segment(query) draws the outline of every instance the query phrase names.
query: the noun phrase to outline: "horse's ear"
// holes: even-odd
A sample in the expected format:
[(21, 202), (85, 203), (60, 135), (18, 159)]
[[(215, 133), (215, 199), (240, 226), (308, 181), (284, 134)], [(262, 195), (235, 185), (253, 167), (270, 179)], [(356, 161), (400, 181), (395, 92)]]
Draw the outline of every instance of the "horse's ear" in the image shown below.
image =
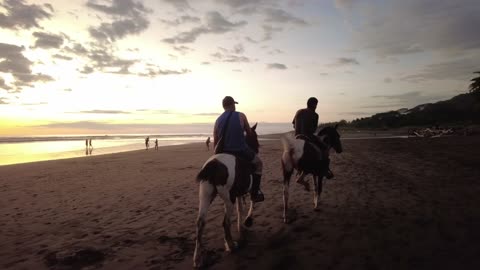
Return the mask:
[(254, 123), (256, 124), (252, 126), (251, 129), (255, 131), (258, 123)]
[(337, 129), (338, 128), (338, 124), (336, 124), (334, 128)]

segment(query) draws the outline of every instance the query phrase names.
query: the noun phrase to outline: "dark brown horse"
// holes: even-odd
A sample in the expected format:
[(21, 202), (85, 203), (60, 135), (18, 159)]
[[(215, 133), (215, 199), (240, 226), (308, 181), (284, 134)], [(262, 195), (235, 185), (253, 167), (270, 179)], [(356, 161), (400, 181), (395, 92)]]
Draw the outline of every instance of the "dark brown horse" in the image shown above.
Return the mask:
[[(231, 251), (239, 245), (233, 241), (230, 228), (232, 211), (235, 203), (237, 204), (237, 219), (238, 230), (240, 234), (240, 240), (244, 240), (246, 227), (250, 227), (253, 222), (252, 214), (254, 207), (254, 203), (250, 201), (250, 208), (243, 224), (241, 223), (244, 213), (244, 206), (245, 200), (244, 196), (248, 193), (252, 185), (252, 177), (253, 167), (250, 162), (237, 157), (231, 154), (223, 153), (211, 156), (203, 166), (197, 177), (199, 184), (199, 211), (197, 220), (196, 243), (193, 261), (194, 267), (200, 267), (204, 265), (203, 246), (202, 236), (205, 225), (205, 220), (208, 209), (218, 193), (225, 205), (225, 213), (223, 222), (225, 246), (227, 251)], [(251, 134), (246, 136), (246, 144), (258, 154), (259, 145), (256, 131), (257, 123), (251, 129)]]
[(283, 215), (285, 224), (289, 222), (288, 215), (289, 185), (291, 177), (295, 169), (303, 177), (308, 174), (313, 175), (314, 187), (314, 208), (317, 209), (320, 195), (322, 191), (322, 178), (323, 180), (325, 170), (322, 170), (321, 165), (328, 157), (330, 149), (332, 148), (338, 153), (343, 152), (340, 136), (337, 130), (337, 126), (334, 127), (326, 127), (322, 129), (315, 135), (320, 145), (309, 140), (294, 137), (292, 133), (285, 135), (282, 139), (284, 150), (282, 157), (282, 166), (284, 181), (284, 213)]

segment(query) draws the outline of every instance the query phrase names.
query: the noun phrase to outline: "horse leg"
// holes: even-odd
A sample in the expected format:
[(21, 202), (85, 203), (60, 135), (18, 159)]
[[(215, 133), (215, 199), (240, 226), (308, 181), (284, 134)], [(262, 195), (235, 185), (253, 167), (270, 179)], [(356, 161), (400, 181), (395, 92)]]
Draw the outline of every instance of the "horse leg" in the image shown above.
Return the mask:
[(225, 213), (223, 222), (224, 232), (224, 238), (226, 251), (230, 251), (231, 253), (235, 247), (236, 246), (233, 240), (231, 233), (231, 216), (233, 211), (234, 203), (231, 199), (229, 192), (224, 189), (221, 191), (219, 191), (219, 194), (224, 201), (225, 209)]
[(249, 210), (247, 216), (244, 221), (244, 225), (247, 227), (251, 227), (253, 224), (253, 212), (255, 203), (251, 201), (250, 200), (250, 205)]
[(288, 224), (289, 223), (288, 212), (289, 191), (289, 185), (291, 177), (293, 173), (293, 169), (292, 171), (284, 171), (284, 184), (283, 193), (284, 211), (283, 213), (284, 223)]
[(291, 177), (293, 173), (294, 168), (293, 167), (293, 163), (287, 152), (284, 152), (282, 158), (282, 163), (281, 161), (282, 167), (284, 184), (283, 193), (284, 210), (283, 215), (284, 223), (289, 223), (288, 215), (288, 211), (289, 189), (289, 185)]
[(201, 267), (203, 263), (203, 255), (202, 257), (203, 247), (202, 236), (205, 225), (205, 221), (207, 212), (209, 207), (215, 196), (215, 190), (213, 185), (206, 181), (200, 183), (199, 190), (199, 211), (196, 223), (197, 227), (196, 232), (196, 242), (194, 254), (193, 259), (193, 267)]
[(323, 182), (322, 180), (323, 178), (324, 177), (315, 175), (314, 178), (315, 187), (314, 194), (314, 209), (318, 209), (318, 205), (322, 191), (323, 187)]
[(240, 240), (238, 241), (243, 242), (245, 239), (245, 229), (243, 226), (242, 222), (244, 214), (244, 206), (245, 200), (243, 196), (239, 196), (238, 198), (237, 196), (237, 228), (240, 236)]

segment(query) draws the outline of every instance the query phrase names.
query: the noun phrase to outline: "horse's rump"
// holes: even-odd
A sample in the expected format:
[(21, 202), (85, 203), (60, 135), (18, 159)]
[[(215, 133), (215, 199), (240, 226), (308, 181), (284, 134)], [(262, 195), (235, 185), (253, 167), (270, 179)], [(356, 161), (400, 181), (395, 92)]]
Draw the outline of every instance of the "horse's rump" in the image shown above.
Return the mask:
[(227, 179), (229, 175), (227, 166), (218, 160), (216, 159), (212, 159), (206, 163), (197, 175), (196, 179), (198, 182), (203, 181), (207, 181), (213, 185), (215, 186), (220, 185), (224, 185), (227, 183)]
[[(222, 185), (226, 185), (229, 177), (234, 176), (232, 185), (229, 192), (235, 197), (247, 193), (250, 187), (250, 177), (254, 170), (253, 164), (249, 161), (245, 159), (233, 156), (233, 155), (224, 153), (219, 155), (214, 156), (208, 160), (197, 175), (197, 181), (207, 181), (215, 186)], [(225, 159), (228, 155), (229, 159)]]

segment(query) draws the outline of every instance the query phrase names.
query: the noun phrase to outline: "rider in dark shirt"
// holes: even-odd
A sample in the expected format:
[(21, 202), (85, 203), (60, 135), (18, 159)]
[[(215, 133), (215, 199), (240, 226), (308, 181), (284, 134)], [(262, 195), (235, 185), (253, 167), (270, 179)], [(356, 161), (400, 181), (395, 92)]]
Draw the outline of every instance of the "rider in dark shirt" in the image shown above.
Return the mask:
[[(321, 147), (322, 141), (321, 143), (316, 135), (315, 137), (315, 132), (318, 126), (318, 122), (319, 116), (315, 111), (317, 107), (318, 101), (315, 97), (310, 97), (307, 102), (307, 108), (301, 109), (297, 111), (292, 123), (295, 129), (295, 135), (302, 135), (306, 136), (309, 140)], [(320, 164), (322, 171), (325, 171), (325, 176), (329, 179), (333, 178), (333, 174), (329, 168), (330, 159), (326, 158), (325, 161)], [(297, 179), (297, 183), (305, 185), (307, 189), (308, 183), (304, 182), (303, 174)]]

